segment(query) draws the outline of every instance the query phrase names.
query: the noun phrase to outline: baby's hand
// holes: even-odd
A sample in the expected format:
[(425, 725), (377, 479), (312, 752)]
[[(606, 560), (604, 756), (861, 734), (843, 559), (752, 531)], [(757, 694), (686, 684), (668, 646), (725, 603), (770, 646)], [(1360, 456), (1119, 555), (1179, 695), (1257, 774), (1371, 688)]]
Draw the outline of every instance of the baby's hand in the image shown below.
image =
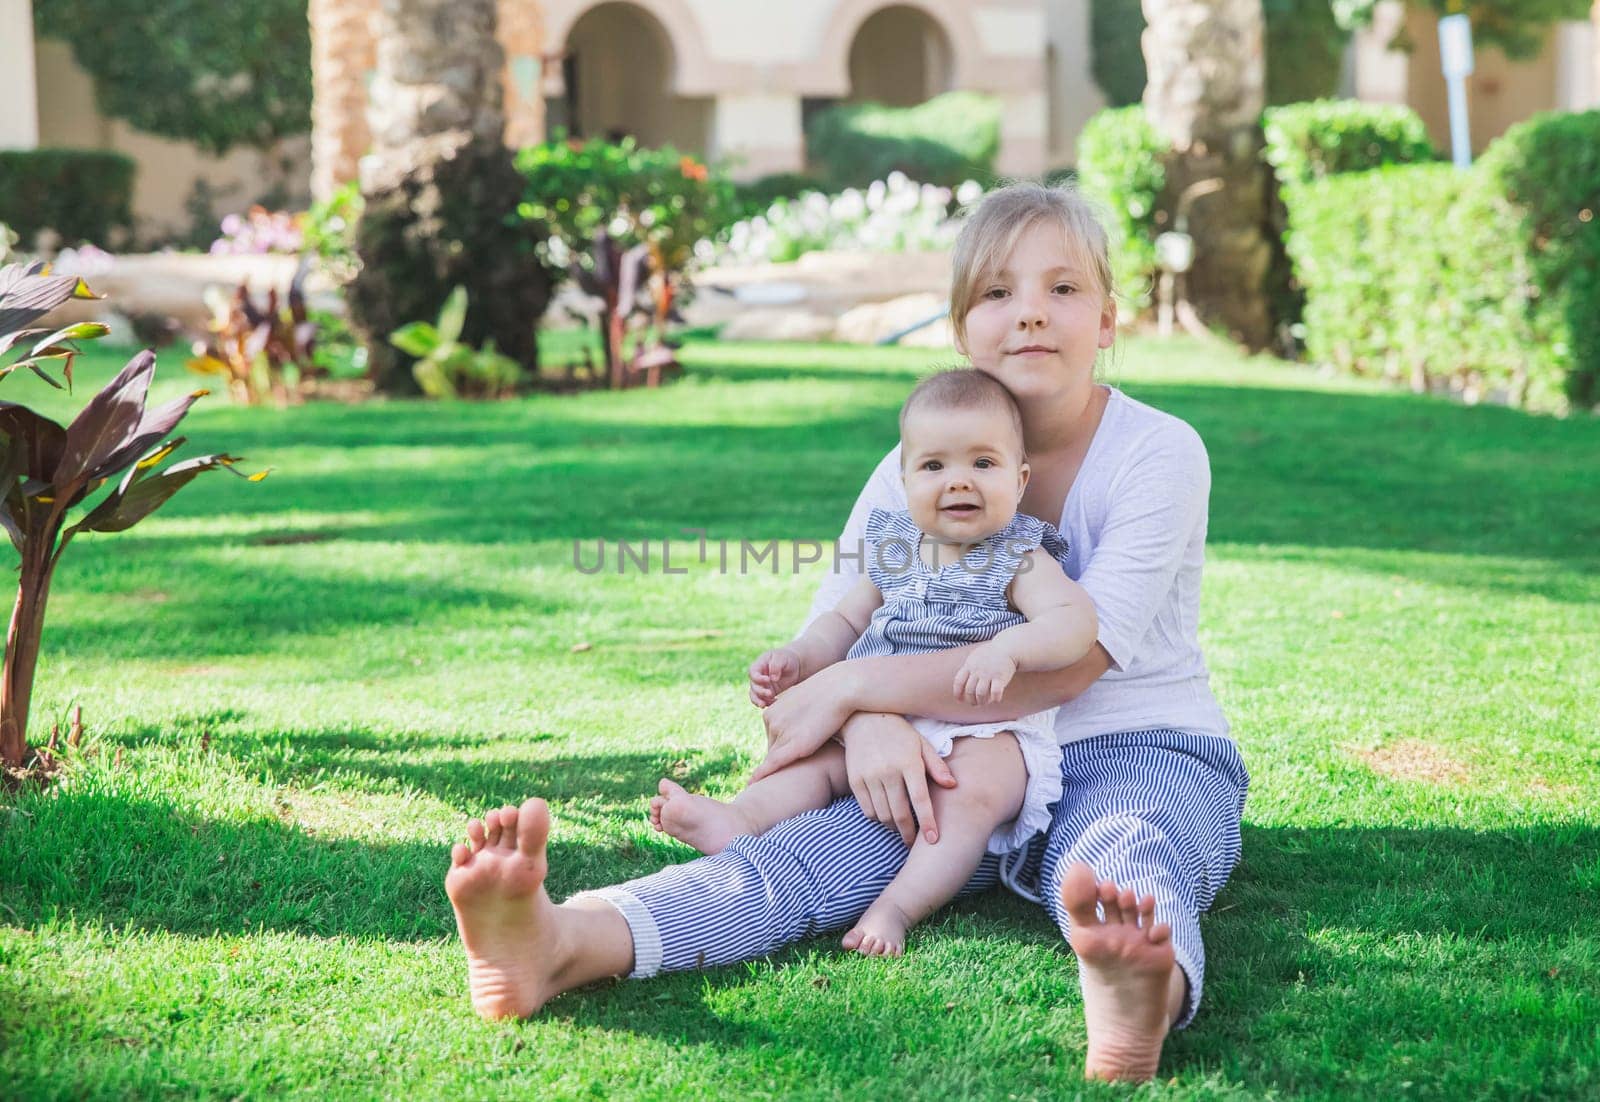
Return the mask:
[(1004, 690), (1016, 672), (1017, 664), (1002, 648), (987, 644), (974, 649), (954, 678), (953, 691), (957, 698), (972, 704), (996, 703), (1002, 700)]
[(778, 695), (798, 682), (801, 669), (800, 657), (790, 648), (783, 647), (767, 651), (758, 657), (749, 667), (750, 689), (750, 700), (759, 708), (763, 709), (771, 705)]

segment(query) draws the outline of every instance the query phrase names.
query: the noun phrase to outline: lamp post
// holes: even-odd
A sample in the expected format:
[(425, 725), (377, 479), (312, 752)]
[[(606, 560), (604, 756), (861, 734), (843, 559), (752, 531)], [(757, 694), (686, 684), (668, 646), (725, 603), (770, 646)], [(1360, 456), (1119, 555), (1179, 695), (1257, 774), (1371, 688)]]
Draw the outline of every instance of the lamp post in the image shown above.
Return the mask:
[(1446, 80), (1453, 161), (1456, 167), (1463, 169), (1470, 167), (1472, 157), (1468, 113), (1467, 93), (1465, 81), (1474, 71), (1473, 51), (1470, 19), (1465, 13), (1442, 16), (1438, 24), (1442, 69)]

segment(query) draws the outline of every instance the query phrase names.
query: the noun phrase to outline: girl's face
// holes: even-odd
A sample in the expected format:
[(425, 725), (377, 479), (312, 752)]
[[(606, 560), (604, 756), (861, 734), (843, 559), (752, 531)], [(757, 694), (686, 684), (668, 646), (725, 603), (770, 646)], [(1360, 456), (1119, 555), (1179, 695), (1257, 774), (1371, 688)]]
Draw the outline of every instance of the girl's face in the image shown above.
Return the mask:
[(965, 317), (966, 336), (960, 349), (975, 367), (999, 379), (1025, 407), (1030, 399), (1058, 400), (1080, 390), (1088, 400), (1097, 350), (1110, 347), (1115, 337), (1115, 304), (1101, 294), (1092, 274), (1067, 246), (1064, 233), (1053, 221), (1041, 220), (1025, 231), (999, 270), (979, 285), (980, 295)]
[(1028, 465), (1021, 461), (1021, 444), (1012, 416), (992, 408), (956, 409), (916, 408), (907, 416), (902, 437), (902, 472), (910, 512), (919, 529), (945, 543), (970, 545), (1002, 530), (1014, 517), (1028, 479)]

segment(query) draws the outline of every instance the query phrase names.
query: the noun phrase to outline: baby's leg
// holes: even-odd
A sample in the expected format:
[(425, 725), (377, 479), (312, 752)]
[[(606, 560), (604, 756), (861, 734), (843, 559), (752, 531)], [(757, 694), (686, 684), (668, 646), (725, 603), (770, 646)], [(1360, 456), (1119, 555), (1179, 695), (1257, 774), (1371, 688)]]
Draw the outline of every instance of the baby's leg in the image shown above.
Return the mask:
[(901, 871), (843, 939), (843, 946), (870, 955), (902, 955), (906, 930), (954, 897), (968, 883), (984, 856), (993, 830), (1020, 814), (1027, 784), (1026, 766), (1015, 736), (1007, 732), (989, 738), (959, 737), (947, 760), (958, 782), (954, 789), (934, 788), (931, 793), (940, 841), (930, 844), (920, 833)]
[(673, 781), (663, 778), (658, 786), (660, 794), (649, 802), (651, 825), (707, 855), (719, 854), (735, 836), (758, 835), (783, 821), (801, 813), (826, 807), (835, 799), (850, 794), (841, 746), (831, 741), (815, 754), (748, 786), (732, 800), (727, 802), (689, 793)]

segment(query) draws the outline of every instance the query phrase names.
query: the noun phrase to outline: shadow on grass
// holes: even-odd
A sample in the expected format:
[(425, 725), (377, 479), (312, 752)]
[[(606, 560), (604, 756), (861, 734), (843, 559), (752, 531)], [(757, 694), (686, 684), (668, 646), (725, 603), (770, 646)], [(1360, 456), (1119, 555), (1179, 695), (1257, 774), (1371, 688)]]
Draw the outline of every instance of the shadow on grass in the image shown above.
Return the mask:
[[(293, 645), (294, 636), (323, 634), (364, 625), (417, 628), (422, 646), (428, 630), (460, 623), (469, 610), (478, 616), (512, 608), (513, 599), (501, 590), (473, 584), (471, 571), (442, 569), (426, 576), (384, 577), (351, 560), (331, 567), (312, 567), (263, 551), (258, 560), (245, 564), (207, 560), (165, 547), (158, 552), (136, 546), (109, 549), (116, 557), (116, 570), (135, 572), (137, 593), (115, 592), (99, 596), (91, 617), (53, 616), (43, 633), (47, 650), (80, 657), (203, 658), (207, 660), (265, 653)], [(576, 603), (544, 594), (523, 593), (514, 604), (519, 618), (553, 614), (576, 607)], [(58, 573), (57, 591), (70, 590), (74, 571), (95, 578), (97, 562), (81, 554)], [(105, 588), (103, 575), (93, 584)]]
[[(287, 469), (241, 498), (234, 486), (196, 488), (166, 507), (163, 516), (267, 515), (311, 508), (403, 511), (395, 522), (348, 527), (332, 535), (347, 539), (403, 539), (479, 543), (676, 534), (685, 525), (709, 524), (724, 534), (752, 538), (832, 538), (862, 482), (893, 441), (893, 402), (777, 425), (715, 425), (619, 420), (561, 420), (557, 400), (461, 410), (360, 409), (268, 428), (252, 418), (216, 433), (237, 450), (301, 445), (351, 449), (350, 470), (301, 476)], [(1192, 422), (1207, 442), (1214, 474), (1211, 538), (1222, 542), (1511, 555), (1596, 566), (1600, 534), (1590, 472), (1600, 460), (1600, 432), (1587, 420), (1562, 421), (1402, 395), (1335, 394), (1263, 388), (1134, 383), (1131, 393)], [(362, 470), (361, 448), (415, 445), (499, 448), (527, 445), (525, 458)], [(592, 448), (591, 462), (544, 460), (549, 451)], [(150, 538), (168, 546), (184, 537)]]
[[(1410, 1074), (1420, 1083), (1471, 1091), (1472, 1062), (1427, 1069), (1407, 1065), (1503, 1032), (1517, 1047), (1494, 1075), (1516, 1076), (1535, 1093), (1573, 1089), (1593, 1048), (1592, 992), (1600, 982), (1600, 949), (1593, 925), (1600, 830), (1587, 824), (1544, 823), (1513, 830), (1246, 827), (1243, 863), (1203, 923), (1209, 950), (1206, 1009), (1195, 1027), (1170, 1041), (1161, 1075), (1224, 1075), (1253, 1088), (1340, 1082), (1347, 1069), (1372, 1078)], [(10, 923), (25, 928), (66, 916), (125, 929), (154, 928), (195, 936), (273, 929), (314, 936), (418, 941), (454, 937), (453, 917), (442, 890), (447, 845), (326, 837), (273, 817), (216, 817), (149, 797), (133, 782), (112, 791), (102, 781), (15, 804), (0, 834), (0, 901)], [(1007, 1005), (1073, 1006), (1071, 958), (1042, 912), (1000, 892), (961, 900), (917, 934), (905, 963), (857, 962), (825, 935), (773, 955), (769, 965), (724, 967), (645, 984), (604, 985), (561, 998), (546, 1013), (559, 1021), (760, 1057), (773, 1045), (827, 1072), (843, 1092), (850, 1069), (825, 1056), (860, 1049), (862, 1015), (879, 1021), (893, 1061), (871, 1072), (888, 1075), (926, 1060), (986, 1052)], [(479, 809), (539, 794), (552, 800), (559, 825), (615, 835), (619, 808), (641, 803), (665, 764), (660, 753), (424, 764), (343, 756), (381, 745), (360, 733), (326, 732), (309, 760), (288, 765), (232, 746), (242, 765), (286, 786), (314, 771), (322, 794), (338, 794), (337, 776), (358, 774)], [(554, 896), (635, 877), (692, 855), (671, 844), (638, 843), (635, 836), (610, 844), (557, 840), (550, 848)], [(1032, 1015), (1034, 1033), (1015, 1042), (1062, 1065), (1082, 1059), (1081, 1023)], [(686, 783), (725, 774), (734, 763), (721, 759), (693, 762)], [(1044, 1074), (1030, 1064), (1015, 1070), (1022, 1088)], [(932, 1040), (924, 1039), (929, 1019), (943, 1021)], [(982, 1012), (948, 1016), (952, 1003)]]

